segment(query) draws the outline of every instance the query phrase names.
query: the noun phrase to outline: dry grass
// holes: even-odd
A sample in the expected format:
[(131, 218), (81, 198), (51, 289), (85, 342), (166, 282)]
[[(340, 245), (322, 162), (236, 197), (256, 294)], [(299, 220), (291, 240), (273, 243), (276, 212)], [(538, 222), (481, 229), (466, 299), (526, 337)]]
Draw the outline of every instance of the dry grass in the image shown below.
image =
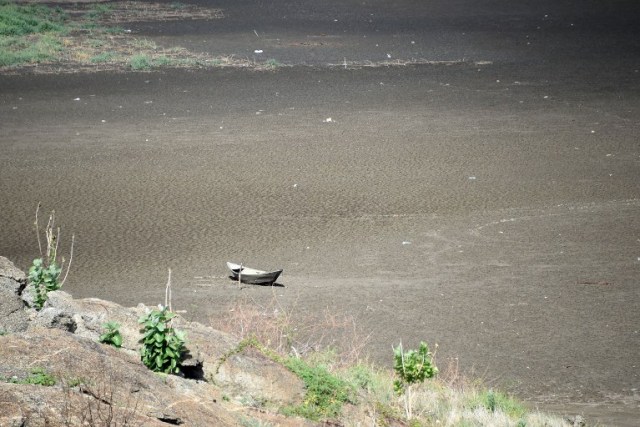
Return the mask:
[(282, 355), (291, 355), (303, 357), (325, 353), (332, 353), (335, 360), (327, 368), (335, 369), (356, 364), (366, 360), (365, 350), (370, 337), (360, 329), (354, 316), (337, 314), (326, 308), (318, 317), (292, 307), (284, 307), (274, 294), (268, 302), (260, 304), (248, 299), (240, 300), (227, 309), (227, 315), (221, 318), (210, 318), (211, 325), (215, 328), (231, 334), (241, 339), (253, 337), (270, 349)]

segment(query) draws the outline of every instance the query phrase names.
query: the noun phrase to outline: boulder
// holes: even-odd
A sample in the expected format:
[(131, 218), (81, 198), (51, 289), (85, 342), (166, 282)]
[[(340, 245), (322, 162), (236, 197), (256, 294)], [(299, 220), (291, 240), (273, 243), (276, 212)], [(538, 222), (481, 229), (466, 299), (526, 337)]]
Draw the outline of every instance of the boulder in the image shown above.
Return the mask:
[(26, 276), (21, 270), (17, 269), (13, 263), (4, 257), (0, 257), (0, 333), (22, 332), (28, 328), (29, 314), (25, 309), (25, 305), (21, 296), (27, 284), (27, 280)]

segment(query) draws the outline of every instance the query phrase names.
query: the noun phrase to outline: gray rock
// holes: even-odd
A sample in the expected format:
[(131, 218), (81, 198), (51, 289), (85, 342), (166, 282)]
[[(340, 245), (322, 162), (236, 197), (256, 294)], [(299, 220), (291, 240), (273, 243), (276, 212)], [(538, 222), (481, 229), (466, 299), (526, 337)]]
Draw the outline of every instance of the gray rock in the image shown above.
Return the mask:
[(46, 307), (39, 311), (32, 323), (34, 327), (40, 327), (60, 329), (72, 333), (76, 331), (77, 325), (72, 315), (54, 307)]
[(2, 280), (3, 278), (10, 279), (11, 283), (16, 287), (15, 292), (19, 296), (27, 283), (27, 278), (26, 274), (15, 266), (11, 261), (4, 257), (0, 256), (0, 286), (5, 286), (10, 284), (8, 281), (5, 285)]
[(29, 315), (25, 309), (25, 305), (20, 297), (26, 286), (26, 277), (24, 273), (15, 267), (13, 263), (4, 257), (0, 257), (0, 332), (21, 332), (26, 330), (28, 325)]
[(0, 287), (0, 332), (12, 333), (26, 331), (28, 326), (29, 315), (22, 300), (18, 296), (8, 289)]

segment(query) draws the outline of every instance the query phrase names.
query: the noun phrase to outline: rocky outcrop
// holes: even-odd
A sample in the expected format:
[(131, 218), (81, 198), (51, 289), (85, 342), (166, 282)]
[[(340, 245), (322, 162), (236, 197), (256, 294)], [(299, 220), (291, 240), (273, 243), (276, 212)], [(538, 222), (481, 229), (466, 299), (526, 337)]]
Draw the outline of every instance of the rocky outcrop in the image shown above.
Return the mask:
[[(142, 305), (128, 309), (111, 302), (91, 298), (76, 300), (63, 291), (50, 292), (45, 306), (39, 312), (29, 307), (25, 275), (5, 258), (0, 257), (0, 388), (0, 426), (61, 425), (104, 425), (104, 420), (111, 419), (117, 424), (145, 425), (234, 426), (248, 418), (267, 418), (272, 423), (292, 425), (306, 425), (304, 420), (277, 420), (276, 411), (280, 406), (299, 403), (304, 395), (303, 384), (296, 376), (258, 351), (249, 348), (239, 351), (240, 342), (235, 337), (209, 327), (177, 317), (173, 326), (187, 333), (187, 353), (182, 376), (154, 374), (139, 361), (140, 334), (138, 319), (150, 309)], [(118, 321), (123, 339), (122, 348), (118, 349), (98, 342), (105, 322)], [(56, 385), (51, 388), (27, 383), (37, 368), (56, 378)], [(261, 409), (260, 413), (255, 411), (256, 401)]]
[(0, 256), (0, 333), (5, 332), (18, 332), (25, 331), (28, 326), (29, 315), (24, 309), (25, 305), (21, 297), (27, 284), (27, 278), (24, 272), (18, 269), (6, 258)]

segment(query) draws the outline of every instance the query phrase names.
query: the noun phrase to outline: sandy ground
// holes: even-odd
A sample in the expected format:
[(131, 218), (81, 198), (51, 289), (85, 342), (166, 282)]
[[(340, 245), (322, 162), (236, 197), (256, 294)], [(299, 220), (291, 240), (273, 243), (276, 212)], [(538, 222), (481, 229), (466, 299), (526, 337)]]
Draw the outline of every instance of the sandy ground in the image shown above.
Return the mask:
[[(38, 250), (31, 224), (37, 202), (56, 211), (66, 246), (72, 231), (77, 237), (74, 266), (65, 288), (77, 297), (101, 297), (127, 305), (163, 302), (167, 268), (173, 268), (174, 304), (188, 311), (185, 316), (204, 321), (240, 298), (263, 302), (276, 296), (284, 306), (317, 314), (326, 308), (355, 315), (371, 334), (370, 351), (376, 362), (390, 364), (391, 344), (438, 343), (438, 360), (457, 357), (463, 370), (526, 398), (533, 406), (585, 414), (593, 421), (632, 426), (640, 415), (640, 187), (638, 9), (632, 2), (600, 3), (416, 2), (405, 0), (396, 2), (258, 2), (245, 6), (223, 1), (210, 5), (224, 10), (223, 20), (131, 24), (135, 35), (216, 55), (254, 56), (256, 49), (288, 66), (273, 72), (216, 70), (21, 76), (0, 76), (0, 253), (26, 269)], [(261, 268), (285, 268), (280, 288), (241, 287), (227, 279), (226, 260)], [(351, 65), (418, 59), (457, 62), (452, 65), (355, 67)]]

